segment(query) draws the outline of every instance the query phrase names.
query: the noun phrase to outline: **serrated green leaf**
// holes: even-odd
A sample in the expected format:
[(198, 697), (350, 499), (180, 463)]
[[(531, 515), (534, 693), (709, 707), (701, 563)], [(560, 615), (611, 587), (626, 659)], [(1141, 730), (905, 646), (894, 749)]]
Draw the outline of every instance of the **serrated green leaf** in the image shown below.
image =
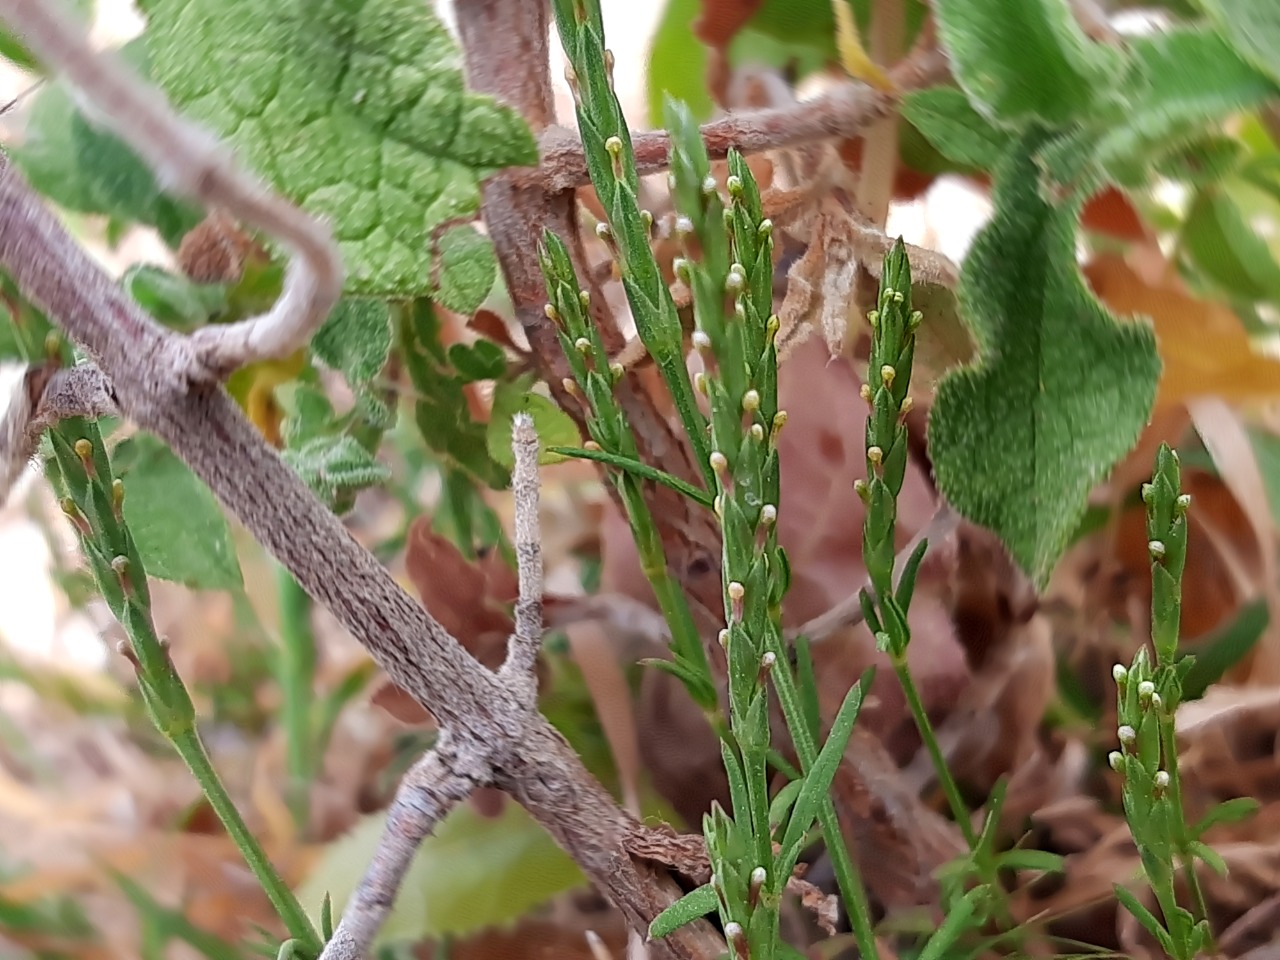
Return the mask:
[(506, 356), (498, 345), (490, 341), (481, 339), (472, 344), (453, 344), (448, 351), (449, 361), (464, 381), (469, 382), (500, 379), (505, 372), (507, 365)]
[[(481, 817), (469, 803), (457, 807), (421, 845), (400, 888), (396, 902), (377, 942), (414, 942), (449, 935), (462, 936), (492, 926), (507, 924), (559, 893), (580, 886), (585, 880), (574, 863), (517, 803), (506, 802), (497, 818)], [(383, 829), (386, 816), (381, 814), (361, 820), (350, 834), (328, 846), (320, 862), (303, 885), (298, 898), (305, 904), (319, 906), (325, 893), (331, 893), (335, 912), (340, 912), (361, 877)]]
[(953, 162), (972, 169), (986, 170), (994, 167), (1006, 151), (1010, 138), (1007, 132), (995, 126), (974, 109), (962, 90), (938, 87), (909, 93), (904, 99), (901, 108), (903, 116), (941, 153)]
[(161, 323), (176, 330), (187, 332), (208, 322), (228, 309), (227, 290), (223, 284), (198, 284), (181, 275), (172, 273), (160, 267), (143, 264), (131, 267), (121, 279), (121, 284), (135, 302)]
[(283, 451), (282, 457), (299, 475), (312, 491), (332, 509), (337, 502), (361, 490), (386, 482), (390, 475), (389, 468), (375, 459), (371, 453), (352, 436), (343, 434), (334, 436), (318, 436), (304, 442), (301, 446)]
[(339, 428), (336, 413), (327, 395), (321, 390), (310, 384), (296, 382), (281, 387), (275, 396), (286, 414), (282, 430), (283, 439), (289, 448), (299, 448), (312, 439), (332, 433)]
[(125, 439), (112, 450), (112, 464), (125, 485), (124, 516), (149, 575), (199, 589), (236, 589), (242, 585), (242, 575), (226, 517), (208, 489), (164, 444), (146, 434)]
[(371, 381), (379, 374), (386, 363), (391, 346), (390, 311), (384, 300), (345, 298), (340, 301), (311, 342), (311, 348), (315, 356), (328, 367), (342, 372), (350, 385), (357, 388)]
[(1090, 41), (1083, 33), (1065, 0), (1021, 0), (1017, 4), (1001, 0), (935, 0), (934, 7), (940, 32), (958, 82), (975, 106), (991, 119), (1011, 123), (1037, 119), (1059, 125), (1093, 113), (1114, 87), (1120, 63), (1117, 51)]
[(1251, 300), (1280, 300), (1280, 269), (1267, 244), (1246, 220), (1244, 215), (1232, 199), (1219, 189), (1207, 188), (1200, 190), (1188, 212), (1182, 235), (1183, 246), (1199, 268), (1234, 297)]
[[(537, 163), (536, 144), (519, 114), (489, 97), (465, 91), (458, 48), (430, 5), (417, 0), (152, 0), (146, 6), (152, 75), (178, 107), (236, 146), (242, 161), (308, 210), (331, 220), (348, 270), (347, 291), (361, 295), (406, 296), (432, 293), (433, 233), (443, 224), (473, 216), (479, 208), (479, 180), (497, 168)], [(492, 255), (462, 235), (442, 244), (437, 295), (462, 305), (492, 283)]]
[(435, 300), (455, 313), (470, 314), (479, 308), (491, 290), (497, 275), (497, 258), (488, 237), (482, 236), (468, 225), (449, 229), (438, 242), (440, 285), (431, 293)]
[[(149, 168), (122, 140), (89, 122), (77, 109), (66, 84), (60, 81), (46, 84), (34, 97), (22, 142), (9, 148), (10, 155), (37, 191), (64, 208), (88, 214), (103, 214), (120, 220), (154, 226), (169, 244), (175, 247), (183, 235), (200, 221), (200, 211), (163, 194)], [(117, 54), (145, 77), (148, 73), (146, 51), (141, 41), (129, 42)]]
[(1196, 0), (1212, 18), (1242, 57), (1280, 83), (1280, 64), (1275, 55), (1280, 48), (1280, 5), (1271, 0)]
[(487, 436), (489, 426), (472, 418), (464, 391), (464, 381), (451, 366), (440, 342), (440, 326), (432, 304), (425, 300), (417, 300), (403, 311), (400, 325), (401, 355), (409, 371), (416, 395), (414, 407), (415, 421), (425, 443), (438, 455), (492, 489), (504, 489), (509, 481), (509, 471), (490, 455)]
[(686, 894), (661, 912), (650, 924), (648, 936), (652, 939), (659, 939), (668, 935), (683, 926), (708, 914), (717, 909), (718, 899), (712, 884), (705, 884)]
[(938, 484), (950, 503), (964, 516), (997, 532), (1019, 564), (1043, 586), (1084, 512), (1090, 489), (1134, 445), (1153, 405), (1160, 365), (1151, 328), (1143, 323), (1118, 324), (1084, 287), (1075, 261), (1076, 208), (1051, 206), (1040, 195), (1035, 136), (1029, 138), (999, 167), (994, 195), (995, 215), (976, 240), (964, 264), (959, 291), (960, 304), (977, 337), (983, 356), (978, 365), (951, 372), (942, 380), (930, 418), (929, 442)]

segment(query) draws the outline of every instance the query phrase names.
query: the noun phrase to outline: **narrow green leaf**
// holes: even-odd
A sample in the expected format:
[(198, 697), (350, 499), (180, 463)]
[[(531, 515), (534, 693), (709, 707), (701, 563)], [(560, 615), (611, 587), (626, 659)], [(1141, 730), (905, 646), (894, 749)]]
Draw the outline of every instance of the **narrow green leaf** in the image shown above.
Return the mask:
[(949, 502), (964, 516), (995, 531), (1036, 583), (1043, 586), (1084, 512), (1089, 491), (1135, 443), (1153, 403), (1161, 366), (1150, 327), (1142, 322), (1118, 323), (1082, 284), (1075, 260), (1076, 209), (1049, 205), (1040, 194), (1038, 168), (1032, 158), (1039, 138), (1032, 136), (1002, 164), (996, 179), (994, 216), (976, 240), (964, 264), (958, 297), (984, 354), (979, 364), (949, 373), (940, 384), (929, 423), (929, 443), (939, 485)]
[(668, 935), (677, 929), (714, 911), (717, 907), (717, 896), (711, 884), (705, 884), (686, 894), (661, 912), (651, 923), (649, 929), (649, 939), (659, 939)]
[(1065, 858), (1059, 854), (1033, 849), (1012, 849), (998, 855), (997, 861), (1001, 869), (1035, 870), (1050, 873), (1060, 873), (1064, 871)]
[(796, 686), (806, 724), (815, 743), (821, 738), (821, 711), (818, 687), (811, 646), (808, 638), (800, 635), (794, 642), (796, 661)]
[(1155, 916), (1126, 888), (1116, 883), (1113, 888), (1117, 899), (1139, 922), (1149, 933), (1163, 944), (1168, 944), (1169, 936)]
[(1186, 701), (1198, 699), (1233, 666), (1242, 660), (1260, 639), (1269, 623), (1269, 611), (1265, 600), (1259, 599), (1243, 606), (1232, 622), (1197, 644), (1186, 646), (1186, 653), (1194, 655), (1195, 660), (1182, 680), (1182, 699)]
[(733, 816), (737, 818), (749, 818), (751, 809), (750, 800), (742, 765), (732, 746), (722, 739), (721, 744), (722, 761), (725, 769), (730, 791), (730, 797)]
[(1221, 877), (1225, 878), (1229, 872), (1228, 865), (1219, 853), (1203, 842), (1195, 840), (1190, 843), (1190, 851), (1193, 856), (1203, 861), (1216, 873)]
[(777, 793), (771, 801), (768, 818), (771, 828), (775, 828), (784, 822), (799, 796), (804, 784), (803, 778), (788, 781)]
[(962, 166), (978, 170), (988, 170), (994, 168), (1006, 151), (1010, 140), (1010, 133), (995, 126), (973, 108), (964, 92), (955, 88), (938, 87), (909, 93), (904, 99), (901, 108), (904, 117), (945, 157)]
[(1202, 837), (1208, 830), (1217, 825), (1240, 822), (1256, 813), (1261, 805), (1256, 799), (1249, 797), (1239, 797), (1222, 802), (1214, 807), (1189, 831), (1190, 835), (1196, 838)]
[(164, 444), (146, 434), (124, 439), (112, 452), (112, 466), (125, 485), (124, 516), (149, 575), (180, 583), (196, 589), (236, 589), (242, 585), (242, 574), (226, 518), (210, 491)]
[(310, 346), (317, 359), (327, 366), (341, 372), (353, 388), (357, 388), (373, 380), (384, 368), (391, 346), (390, 311), (385, 301), (369, 299), (344, 298), (339, 302), (313, 339)]
[(432, 294), (459, 308), (478, 302), (493, 282), (493, 255), (472, 233), (451, 231), (433, 243), (442, 225), (471, 218), (479, 208), (479, 179), (504, 166), (537, 163), (536, 144), (519, 114), (491, 98), (466, 91), (457, 47), (431, 5), (415, 0), (149, 0), (146, 37), (154, 77), (178, 108), (229, 141), (245, 163), (311, 212), (331, 220), (349, 273), (347, 291), (362, 295), (405, 296)]
[(935, 0), (934, 7), (940, 31), (957, 79), (973, 103), (992, 119), (1010, 123), (1038, 119), (1059, 125), (1090, 114), (1107, 95), (1117, 79), (1120, 57), (1114, 50), (1089, 41), (1080, 28), (1065, 0), (1021, 0), (1017, 4), (1001, 0)]
[(826, 800), (833, 780), (859, 714), (863, 698), (863, 684), (859, 682), (850, 688), (834, 720), (829, 734), (812, 766), (807, 772), (781, 844), (785, 850), (801, 839), (815, 821), (819, 808)]
[(639, 461), (601, 450), (561, 446), (548, 447), (548, 452), (567, 458), (579, 458), (607, 464), (635, 476), (665, 485), (709, 508), (714, 504), (712, 495), (695, 487), (679, 478)]

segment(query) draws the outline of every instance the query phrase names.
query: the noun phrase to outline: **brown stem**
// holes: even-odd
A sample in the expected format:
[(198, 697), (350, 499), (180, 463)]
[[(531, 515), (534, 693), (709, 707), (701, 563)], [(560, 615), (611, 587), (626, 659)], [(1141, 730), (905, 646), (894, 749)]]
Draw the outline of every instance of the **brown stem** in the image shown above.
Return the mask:
[[(711, 158), (720, 160), (733, 148), (745, 153), (756, 153), (823, 139), (841, 139), (860, 136), (870, 125), (894, 113), (902, 93), (944, 82), (950, 75), (945, 54), (934, 45), (920, 46), (888, 74), (899, 94), (881, 93), (862, 83), (848, 82), (821, 96), (794, 106), (733, 114), (709, 122), (701, 128)], [(552, 195), (590, 182), (578, 137), (560, 128), (552, 128), (542, 134), (542, 166), (535, 172), (524, 172), (521, 179), (538, 181)], [(642, 175), (666, 169), (670, 157), (670, 137), (664, 130), (633, 134), (637, 168)]]

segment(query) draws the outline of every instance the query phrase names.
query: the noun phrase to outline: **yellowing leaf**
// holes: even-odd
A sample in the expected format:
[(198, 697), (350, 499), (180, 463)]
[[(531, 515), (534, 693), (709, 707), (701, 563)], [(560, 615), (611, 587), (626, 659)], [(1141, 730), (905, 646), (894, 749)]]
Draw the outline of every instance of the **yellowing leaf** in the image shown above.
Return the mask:
[(837, 30), (837, 48), (842, 66), (851, 77), (858, 79), (879, 90), (887, 92), (893, 90), (893, 83), (881, 68), (867, 54), (861, 40), (856, 22), (847, 0), (832, 0)]
[(1083, 271), (1096, 295), (1113, 310), (1122, 315), (1148, 315), (1154, 323), (1163, 370), (1156, 401), (1157, 408), (1179, 405), (1197, 396), (1214, 395), (1231, 402), (1273, 399), (1280, 395), (1280, 362), (1255, 351), (1240, 321), (1225, 305), (1195, 298), (1171, 285), (1150, 286), (1122, 259), (1113, 255), (1097, 256)]

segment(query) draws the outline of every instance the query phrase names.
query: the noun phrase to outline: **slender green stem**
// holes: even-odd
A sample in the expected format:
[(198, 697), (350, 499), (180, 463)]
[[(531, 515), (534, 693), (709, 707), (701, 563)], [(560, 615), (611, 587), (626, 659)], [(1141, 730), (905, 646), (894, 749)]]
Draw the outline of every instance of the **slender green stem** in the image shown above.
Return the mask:
[(283, 697), (281, 718), (285, 733), (288, 778), (287, 793), (289, 806), (300, 829), (305, 831), (309, 822), (309, 796), (317, 762), (314, 729), (315, 678), (317, 661), (317, 645), (311, 622), (312, 600), (286, 569), (277, 566), (276, 578), (280, 620), (281, 644), (278, 654), (278, 674)]
[(243, 820), (221, 781), (196, 731), (192, 730), (171, 738), (174, 747), (192, 772), (208, 802), (222, 823), (290, 934), (312, 957), (319, 956), (323, 945), (308, 916), (288, 886), (278, 874), (264, 851)]
[(905, 657), (892, 657), (892, 663), (923, 742), (930, 756), (954, 817), (971, 851), (977, 850), (978, 839), (971, 822), (968, 810), (957, 785), (950, 772)]

